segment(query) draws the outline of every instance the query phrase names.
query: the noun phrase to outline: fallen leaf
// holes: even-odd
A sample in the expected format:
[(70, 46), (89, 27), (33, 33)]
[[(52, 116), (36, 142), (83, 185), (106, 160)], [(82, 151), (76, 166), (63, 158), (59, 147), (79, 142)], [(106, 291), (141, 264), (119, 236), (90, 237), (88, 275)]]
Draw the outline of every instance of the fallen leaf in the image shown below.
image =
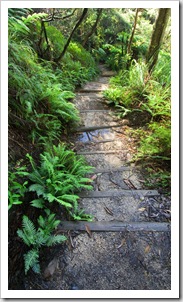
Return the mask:
[(107, 207), (105, 206), (104, 208), (106, 212), (107, 213), (112, 216), (113, 216), (113, 212)]
[(165, 210), (165, 212), (167, 212), (171, 213), (171, 211), (169, 210)]
[(149, 245), (147, 245), (144, 251), (145, 253), (149, 253), (149, 252), (151, 248)]
[(75, 244), (74, 243), (71, 235), (69, 235), (69, 237), (70, 243), (72, 248), (75, 248)]
[(92, 180), (95, 180), (97, 177), (97, 175), (95, 174), (89, 178)]
[(85, 225), (85, 226), (86, 231), (91, 239), (92, 235), (92, 234), (90, 229), (88, 225)]
[(117, 247), (118, 249), (123, 246), (126, 240), (124, 239), (126, 238), (123, 238), (121, 244)]
[(146, 208), (144, 207), (140, 208), (139, 207), (138, 211), (142, 212), (146, 210)]
[(136, 189), (136, 188), (133, 184), (129, 179), (123, 179), (124, 183), (131, 189)]

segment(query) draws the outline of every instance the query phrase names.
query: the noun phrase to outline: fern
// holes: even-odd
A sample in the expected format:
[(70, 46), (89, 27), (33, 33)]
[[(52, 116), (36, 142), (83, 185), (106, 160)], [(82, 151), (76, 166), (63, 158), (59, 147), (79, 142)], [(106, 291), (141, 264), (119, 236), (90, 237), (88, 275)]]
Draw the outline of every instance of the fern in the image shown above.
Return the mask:
[(43, 186), (39, 184), (34, 184), (30, 186), (29, 187), (29, 191), (31, 191), (36, 192), (38, 197), (40, 196), (44, 196), (45, 192), (44, 186)]
[(45, 207), (45, 202), (43, 198), (38, 198), (40, 199), (35, 199), (31, 201), (31, 205), (34, 207), (42, 209)]
[(29, 245), (34, 244), (34, 240), (36, 235), (36, 231), (35, 227), (33, 223), (28, 217), (24, 215), (23, 218), (23, 224), (22, 222), (24, 236), (25, 236), (23, 239), (22, 237), (23, 241), (25, 237), (29, 241)]
[(46, 152), (40, 155), (40, 166), (36, 168), (33, 160), (31, 156), (27, 155), (32, 164), (33, 170), (28, 177), (34, 183), (29, 186), (29, 191), (36, 192), (38, 198), (31, 201), (31, 205), (38, 208), (45, 208), (47, 203), (57, 202), (68, 210), (73, 208), (77, 210), (78, 206), (78, 201), (79, 197), (74, 193), (79, 191), (83, 188), (88, 189), (92, 189), (92, 186), (90, 184), (91, 180), (83, 176), (87, 173), (92, 171), (92, 167), (86, 165), (84, 157), (76, 156), (74, 152), (66, 149), (64, 145), (53, 146), (53, 147), (50, 153)]
[(66, 239), (67, 238), (63, 235), (57, 235), (50, 237), (47, 242), (47, 246), (53, 246), (54, 245), (63, 243)]
[(37, 249), (33, 249), (28, 252), (29, 253), (24, 254), (25, 270), (25, 274), (27, 274), (27, 272), (28, 272), (30, 268), (32, 268), (34, 272), (39, 273), (40, 273), (39, 257), (39, 253)]
[(25, 275), (31, 267), (35, 273), (40, 273), (39, 256), (39, 251), (42, 245), (43, 246), (50, 246), (64, 242), (64, 241), (68, 239), (63, 235), (53, 235), (52, 232), (56, 229), (60, 222), (60, 220), (56, 220), (55, 215), (54, 213), (51, 213), (49, 209), (45, 209), (46, 217), (44, 217), (40, 215), (37, 221), (39, 226), (37, 230), (33, 223), (27, 216), (23, 216), (22, 226), (22, 230), (18, 229), (17, 232), (18, 236), (22, 239), (25, 244), (30, 247), (32, 246), (32, 249), (27, 252), (24, 256), (25, 268)]

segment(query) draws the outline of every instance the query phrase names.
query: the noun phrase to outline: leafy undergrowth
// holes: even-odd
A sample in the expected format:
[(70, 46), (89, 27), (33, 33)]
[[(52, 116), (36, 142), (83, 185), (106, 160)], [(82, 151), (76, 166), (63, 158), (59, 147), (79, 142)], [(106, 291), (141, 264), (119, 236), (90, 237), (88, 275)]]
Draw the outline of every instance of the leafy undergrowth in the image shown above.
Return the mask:
[(107, 101), (111, 106), (115, 106), (118, 117), (124, 118), (128, 118), (130, 125), (132, 128), (128, 133), (128, 135), (134, 138), (137, 143), (137, 151), (134, 155), (132, 160), (139, 163), (143, 164), (146, 168), (147, 175), (148, 179), (147, 184), (149, 187), (154, 186), (170, 192), (170, 173), (171, 151), (171, 87), (170, 64), (170, 55), (162, 51), (157, 65), (152, 74), (149, 74), (146, 64), (141, 60), (137, 61), (133, 60), (129, 69), (120, 71), (117, 76), (112, 78), (110, 84), (110, 88), (103, 93)]
[(60, 55), (66, 41), (61, 32), (52, 26), (46, 25), (47, 34), (49, 45), (40, 37), (41, 21), (46, 15), (42, 13), (30, 15), (26, 17), (28, 9), (9, 9), (9, 59), (8, 63), (9, 71), (9, 158), (9, 186), (8, 190), (9, 204), (9, 272), (9, 289), (17, 289), (17, 282), (13, 277), (14, 273), (22, 279), (23, 270), (27, 274), (31, 268), (36, 272), (40, 273), (40, 252), (46, 248), (51, 248), (52, 245), (59, 244), (65, 241), (66, 237), (54, 234), (61, 219), (82, 220), (89, 220), (93, 218), (78, 207), (78, 192), (83, 189), (91, 189), (91, 180), (84, 175), (91, 170), (82, 157), (78, 156), (63, 143), (66, 139), (69, 130), (79, 123), (79, 114), (72, 101), (75, 95), (74, 90), (79, 86), (96, 76), (98, 72), (95, 62), (91, 55), (78, 42), (71, 42), (69, 47), (62, 61), (56, 64), (55, 59)]

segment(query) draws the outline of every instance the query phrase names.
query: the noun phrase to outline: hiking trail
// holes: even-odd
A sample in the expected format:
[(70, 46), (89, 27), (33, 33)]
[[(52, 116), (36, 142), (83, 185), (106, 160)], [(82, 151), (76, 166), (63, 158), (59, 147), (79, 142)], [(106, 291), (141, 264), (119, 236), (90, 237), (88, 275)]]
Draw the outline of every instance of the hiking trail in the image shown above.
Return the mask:
[(77, 92), (74, 102), (80, 113), (82, 123), (75, 131), (74, 149), (76, 153), (84, 155), (88, 164), (95, 168), (93, 174), (89, 175), (93, 181), (93, 190), (80, 193), (79, 205), (89, 214), (94, 216), (93, 222), (79, 221), (81, 222), (62, 221), (58, 231), (67, 233), (69, 239), (64, 248), (57, 256), (57, 268), (53, 276), (46, 281), (43, 289), (70, 290), (167, 290), (171, 289), (170, 258), (170, 225), (165, 205), (166, 201), (156, 189), (148, 190), (144, 188), (144, 180), (140, 168), (130, 163), (134, 150), (131, 146), (131, 139), (125, 132), (129, 120), (117, 118), (111, 108), (105, 102), (102, 92), (107, 89), (110, 77), (115, 74), (101, 65), (101, 74), (96, 81), (89, 82)]

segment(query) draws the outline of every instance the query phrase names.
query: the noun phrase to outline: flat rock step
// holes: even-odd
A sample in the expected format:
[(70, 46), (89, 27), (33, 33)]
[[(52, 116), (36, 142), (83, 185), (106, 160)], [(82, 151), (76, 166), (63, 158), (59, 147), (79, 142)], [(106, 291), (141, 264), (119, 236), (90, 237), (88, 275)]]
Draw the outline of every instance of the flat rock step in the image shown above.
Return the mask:
[(64, 231), (68, 230), (79, 231), (87, 231), (90, 235), (91, 237), (90, 231), (101, 232), (115, 232), (132, 231), (137, 232), (135, 231), (158, 232), (169, 232), (171, 228), (171, 224), (163, 222), (164, 223), (152, 222), (131, 222), (125, 223), (121, 221), (107, 221), (103, 222), (96, 221), (98, 222), (78, 221), (74, 222), (68, 221), (63, 221), (58, 225), (58, 230)]
[(120, 196), (143, 197), (148, 197), (159, 196), (160, 194), (155, 190), (121, 190), (117, 189), (119, 190), (101, 191), (91, 191), (81, 192), (78, 194), (80, 198), (101, 198), (116, 197)]
[(104, 71), (106, 72), (102, 72), (101, 76), (104, 77), (111, 77), (116, 75), (116, 72), (110, 71)]
[(90, 92), (88, 93), (95, 92), (101, 92), (107, 89), (108, 88), (108, 84), (104, 84), (99, 82), (91, 82), (87, 84), (82, 88), (78, 90), (80, 91), (78, 92)]

